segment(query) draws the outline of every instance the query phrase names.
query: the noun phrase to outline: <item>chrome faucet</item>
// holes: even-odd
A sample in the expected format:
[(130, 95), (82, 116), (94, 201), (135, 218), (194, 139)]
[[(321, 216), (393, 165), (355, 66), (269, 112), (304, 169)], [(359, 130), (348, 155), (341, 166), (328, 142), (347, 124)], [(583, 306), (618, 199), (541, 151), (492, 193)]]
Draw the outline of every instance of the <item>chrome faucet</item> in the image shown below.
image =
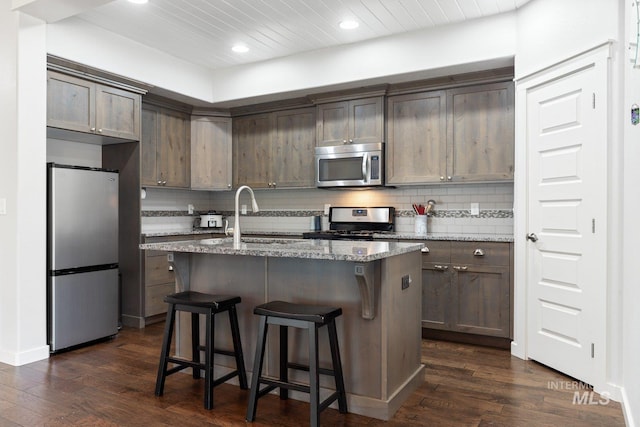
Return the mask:
[(259, 212), (259, 208), (255, 199), (254, 192), (249, 186), (243, 185), (237, 189), (235, 197), (235, 211), (234, 228), (228, 228), (228, 222), (225, 222), (225, 235), (233, 234), (233, 238), (234, 248), (237, 249), (240, 247), (241, 237), (240, 225), (239, 216), (239, 196), (241, 191), (245, 189), (249, 191), (251, 198), (252, 206), (252, 210), (254, 213)]

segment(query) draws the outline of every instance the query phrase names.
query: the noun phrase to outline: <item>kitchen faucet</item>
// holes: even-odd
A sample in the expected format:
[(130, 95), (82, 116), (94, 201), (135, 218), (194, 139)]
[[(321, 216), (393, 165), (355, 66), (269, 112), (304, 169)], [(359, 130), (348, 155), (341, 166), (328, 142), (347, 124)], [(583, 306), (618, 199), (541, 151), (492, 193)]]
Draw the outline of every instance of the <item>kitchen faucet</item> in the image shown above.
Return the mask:
[(243, 185), (237, 189), (235, 197), (235, 212), (234, 227), (230, 229), (228, 227), (228, 222), (225, 223), (225, 234), (233, 234), (234, 249), (239, 249), (241, 240), (241, 236), (239, 216), (239, 196), (241, 191), (245, 189), (249, 191), (251, 198), (252, 206), (252, 210), (254, 213), (259, 212), (259, 208), (255, 199), (254, 192), (249, 186)]

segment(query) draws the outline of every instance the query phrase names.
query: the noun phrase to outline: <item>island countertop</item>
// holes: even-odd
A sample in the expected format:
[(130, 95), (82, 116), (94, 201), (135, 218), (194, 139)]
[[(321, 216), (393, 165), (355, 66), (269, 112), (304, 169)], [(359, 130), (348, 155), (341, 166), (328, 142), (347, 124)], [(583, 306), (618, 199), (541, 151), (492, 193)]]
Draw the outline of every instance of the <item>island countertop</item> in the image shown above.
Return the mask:
[(235, 255), (286, 258), (296, 258), (343, 261), (368, 262), (419, 250), (423, 247), (423, 243), (384, 241), (321, 240), (306, 239), (257, 238), (244, 237), (239, 248), (234, 248), (233, 238), (220, 238), (196, 240), (175, 241), (141, 244), (139, 249), (174, 252)]

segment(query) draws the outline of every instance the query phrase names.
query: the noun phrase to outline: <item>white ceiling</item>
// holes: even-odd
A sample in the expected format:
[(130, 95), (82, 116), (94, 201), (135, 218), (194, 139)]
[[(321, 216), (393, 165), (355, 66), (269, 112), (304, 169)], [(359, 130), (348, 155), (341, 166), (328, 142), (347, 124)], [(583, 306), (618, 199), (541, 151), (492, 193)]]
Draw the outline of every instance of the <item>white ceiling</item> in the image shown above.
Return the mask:
[[(530, 0), (151, 0), (145, 5), (135, 5), (126, 0), (116, 0), (75, 16), (79, 18), (138, 42), (190, 62), (214, 69), (291, 55), (305, 51), (309, 51), (478, 18), (515, 10)], [(341, 30), (337, 24), (346, 18), (358, 20), (361, 27), (349, 31)], [(243, 54), (232, 53), (231, 46), (241, 42), (251, 49)]]

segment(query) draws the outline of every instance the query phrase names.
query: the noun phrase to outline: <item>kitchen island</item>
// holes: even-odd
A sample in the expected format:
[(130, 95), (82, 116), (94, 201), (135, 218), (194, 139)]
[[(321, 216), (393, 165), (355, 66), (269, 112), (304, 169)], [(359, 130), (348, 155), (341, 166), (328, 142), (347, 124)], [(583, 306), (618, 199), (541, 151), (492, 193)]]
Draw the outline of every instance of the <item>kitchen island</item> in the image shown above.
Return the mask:
[[(423, 380), (423, 366), (420, 361), (421, 331), (421, 243), (406, 243), (382, 241), (344, 241), (244, 238), (239, 248), (234, 246), (230, 238), (144, 244), (139, 247), (145, 250), (166, 251), (176, 274), (176, 291), (189, 290), (212, 293), (237, 295), (243, 298), (238, 310), (240, 329), (247, 371), (250, 376), (257, 338), (258, 318), (252, 314), (254, 306), (269, 301), (278, 300), (342, 307), (343, 315), (336, 320), (350, 413), (388, 420)], [(290, 331), (289, 360), (308, 363), (308, 340), (303, 331)], [(276, 376), (278, 371), (278, 327), (269, 333), (264, 370), (269, 375)], [(175, 331), (178, 353), (190, 356), (189, 320), (184, 314)], [(225, 315), (216, 322), (216, 346), (232, 348)], [(328, 338), (324, 332), (320, 335), (320, 366), (331, 367)], [(216, 355), (216, 376), (234, 369), (233, 359)], [(331, 378), (321, 377), (321, 395), (334, 388)], [(291, 378), (303, 383), (309, 382), (303, 372), (290, 371)], [(292, 393), (292, 398), (309, 401), (306, 394)]]

